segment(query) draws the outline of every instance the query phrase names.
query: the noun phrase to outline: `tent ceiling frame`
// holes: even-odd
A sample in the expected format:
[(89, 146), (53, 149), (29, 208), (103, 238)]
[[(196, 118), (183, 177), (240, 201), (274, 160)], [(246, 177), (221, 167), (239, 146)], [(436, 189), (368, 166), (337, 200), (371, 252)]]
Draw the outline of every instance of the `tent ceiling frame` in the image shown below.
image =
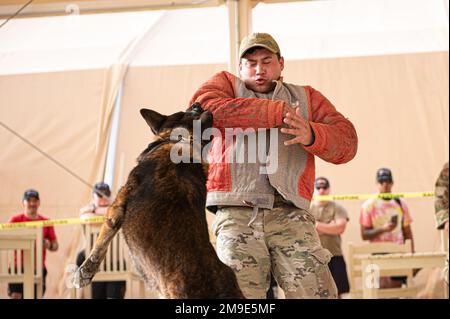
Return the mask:
[[(45, 16), (66, 15), (72, 13), (74, 8), (77, 14), (89, 14), (118, 12), (137, 11), (162, 10), (196, 8), (220, 6), (225, 4), (230, 1), (247, 2), (251, 3), (252, 9), (259, 3), (272, 3), (291, 2), (306, 1), (304, 0), (154, 0), (150, 1), (146, 0), (60, 0), (34, 0), (30, 5), (18, 14), (16, 18), (20, 18)], [(28, 1), (24, 0), (0, 0), (0, 19), (5, 19), (11, 16)]]

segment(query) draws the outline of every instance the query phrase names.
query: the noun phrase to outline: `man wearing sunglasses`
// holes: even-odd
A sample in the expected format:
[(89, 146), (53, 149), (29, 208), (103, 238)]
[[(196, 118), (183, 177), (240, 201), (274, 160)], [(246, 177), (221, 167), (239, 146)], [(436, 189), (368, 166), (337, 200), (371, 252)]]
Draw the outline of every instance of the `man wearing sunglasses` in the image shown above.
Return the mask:
[[(333, 256), (328, 265), (338, 290), (338, 295), (340, 299), (343, 293), (349, 293), (349, 285), (345, 260), (344, 261), (341, 245), (341, 234), (345, 231), (346, 225), (349, 220), (347, 212), (342, 206), (333, 201), (323, 200), (314, 200), (311, 204), (310, 210), (316, 220), (316, 227), (322, 246), (330, 251)], [(315, 190), (315, 195), (325, 196), (330, 194), (330, 184), (328, 179), (324, 177), (317, 177), (314, 184)]]
[[(94, 185), (92, 192), (92, 202), (80, 209), (80, 219), (88, 219), (94, 217), (104, 216), (112, 202), (110, 186), (107, 183), (99, 182)], [(97, 281), (92, 283), (91, 288), (92, 286), (91, 295), (92, 299), (124, 299), (126, 287), (125, 281)], [(86, 257), (86, 253), (84, 249), (78, 254), (76, 262), (78, 267), (82, 265)], [(97, 225), (92, 223), (90, 227), (101, 227), (102, 223)]]

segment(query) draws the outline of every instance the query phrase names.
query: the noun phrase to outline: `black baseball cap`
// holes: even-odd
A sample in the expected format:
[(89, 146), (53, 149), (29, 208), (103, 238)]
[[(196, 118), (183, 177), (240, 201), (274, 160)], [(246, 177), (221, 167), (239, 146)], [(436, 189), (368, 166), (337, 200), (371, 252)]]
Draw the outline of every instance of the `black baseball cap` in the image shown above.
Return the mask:
[(103, 182), (99, 182), (95, 184), (93, 189), (93, 193), (97, 194), (100, 197), (110, 197), (111, 193), (111, 191), (109, 185)]
[(38, 200), (41, 198), (39, 198), (39, 194), (36, 190), (32, 189), (29, 189), (25, 191), (23, 196), (23, 200), (29, 200), (30, 198), (34, 198)]
[(318, 177), (315, 179), (314, 186), (317, 190), (318, 187), (323, 187), (327, 189), (330, 187), (330, 184), (328, 179), (324, 177)]
[(384, 182), (388, 182), (392, 183), (393, 181), (392, 173), (390, 169), (386, 168), (381, 168), (377, 170), (376, 179), (379, 184), (380, 183)]

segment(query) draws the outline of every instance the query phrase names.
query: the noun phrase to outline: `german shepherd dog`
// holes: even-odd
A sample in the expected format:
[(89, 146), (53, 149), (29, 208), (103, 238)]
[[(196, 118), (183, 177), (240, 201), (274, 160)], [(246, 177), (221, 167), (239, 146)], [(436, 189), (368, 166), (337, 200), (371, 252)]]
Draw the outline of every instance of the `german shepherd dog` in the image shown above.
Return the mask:
[[(84, 287), (91, 282), (105, 256), (111, 240), (121, 227), (136, 269), (140, 274), (148, 287), (156, 287), (161, 298), (244, 298), (233, 271), (219, 260), (213, 247), (210, 242), (205, 213), (207, 163), (201, 160), (193, 163), (174, 163), (170, 157), (172, 148), (177, 144), (189, 147), (191, 157), (194, 155), (192, 138), (181, 140), (171, 140), (171, 134), (174, 129), (182, 128), (188, 130), (191, 137), (193, 132), (193, 120), (200, 120), (202, 133), (205, 129), (212, 127), (212, 113), (203, 110), (199, 104), (195, 103), (185, 112), (179, 112), (166, 117), (152, 110), (141, 109), (140, 113), (156, 136), (156, 140), (150, 144), (139, 156), (137, 166), (130, 172), (126, 184), (119, 191), (113, 203), (108, 209), (97, 240), (89, 256), (75, 273), (72, 282), (76, 288)], [(201, 148), (205, 147), (205, 141), (202, 141)]]

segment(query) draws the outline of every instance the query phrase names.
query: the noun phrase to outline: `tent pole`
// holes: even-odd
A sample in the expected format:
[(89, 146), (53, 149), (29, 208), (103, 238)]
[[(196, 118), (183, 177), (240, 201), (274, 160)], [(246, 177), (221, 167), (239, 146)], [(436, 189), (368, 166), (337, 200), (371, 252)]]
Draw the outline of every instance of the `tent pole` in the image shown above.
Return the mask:
[(114, 190), (114, 179), (116, 156), (117, 147), (118, 143), (120, 122), (122, 104), (123, 88), (123, 81), (119, 88), (115, 102), (112, 121), (107, 153), (105, 169), (104, 182), (110, 185), (111, 190)]
[(252, 0), (228, 0), (227, 3), (229, 23), (230, 45), (230, 55), (228, 67), (228, 71), (238, 76), (239, 72), (238, 65), (239, 67), (239, 59), (238, 55), (239, 45), (241, 41), (244, 37), (252, 32)]
[[(144, 31), (144, 32), (136, 37), (125, 47), (118, 60), (113, 63), (110, 68), (111, 76), (110, 81), (117, 81), (118, 84), (116, 97), (114, 101), (114, 107), (112, 111), (111, 128), (108, 143), (103, 174), (103, 180), (110, 185), (111, 189), (114, 190), (122, 185), (114, 185), (115, 183), (120, 183), (121, 181), (115, 179), (116, 163), (116, 156), (118, 144), (120, 123), (122, 104), (122, 100), (124, 88), (124, 81), (126, 72), (133, 57), (140, 48), (143, 42), (148, 36), (153, 28), (151, 24)], [(121, 78), (117, 79), (114, 75), (114, 71), (118, 72), (117, 75)], [(110, 89), (115, 87), (114, 83), (110, 83)], [(164, 14), (157, 20), (161, 21)], [(123, 165), (122, 158), (121, 156), (121, 165)], [(119, 176), (120, 179), (123, 176)]]

